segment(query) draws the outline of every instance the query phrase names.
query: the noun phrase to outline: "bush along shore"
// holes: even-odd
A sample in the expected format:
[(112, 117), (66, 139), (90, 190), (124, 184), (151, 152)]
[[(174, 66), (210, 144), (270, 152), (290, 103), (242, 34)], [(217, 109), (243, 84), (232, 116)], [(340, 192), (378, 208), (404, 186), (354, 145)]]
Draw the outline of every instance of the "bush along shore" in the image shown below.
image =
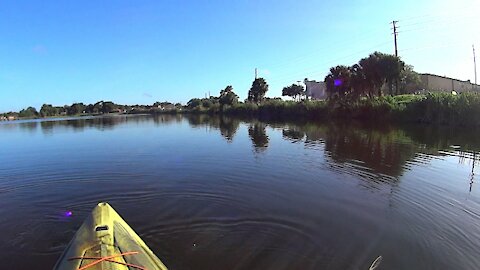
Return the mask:
[(444, 93), (429, 93), (422, 95), (411, 94), (394, 96), (383, 96), (371, 98), (363, 98), (356, 100), (337, 99), (321, 100), (286, 101), (279, 99), (267, 99), (259, 103), (246, 102), (229, 105), (223, 105), (211, 101), (192, 107), (187, 106), (181, 113), (197, 113), (220, 114), (245, 117), (256, 117), (266, 119), (304, 120), (325, 121), (330, 119), (355, 120), (373, 122), (419, 123), (441, 125), (480, 127), (480, 93), (462, 93), (458, 94)]

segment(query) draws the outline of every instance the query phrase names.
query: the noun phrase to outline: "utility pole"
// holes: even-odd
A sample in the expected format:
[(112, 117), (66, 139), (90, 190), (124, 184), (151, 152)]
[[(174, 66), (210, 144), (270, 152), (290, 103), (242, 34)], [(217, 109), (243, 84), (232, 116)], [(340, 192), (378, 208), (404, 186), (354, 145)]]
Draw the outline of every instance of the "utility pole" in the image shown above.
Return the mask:
[[(394, 40), (395, 52), (395, 56), (398, 57), (397, 39), (397, 35), (398, 35), (396, 23), (398, 23), (398, 21), (394, 20), (392, 21), (393, 29)], [(398, 77), (395, 82), (395, 94), (399, 95), (398, 84)]]
[(474, 79), (476, 85), (477, 83), (477, 76), (476, 65), (476, 61), (475, 50), (474, 45), (472, 45), (473, 53), (474, 69)]
[(399, 57), (398, 56), (397, 41), (397, 35), (398, 35), (396, 23), (398, 23), (398, 21), (394, 21), (396, 20), (392, 21), (393, 29), (394, 40), (395, 52), (395, 56)]
[(257, 68), (255, 68), (255, 79), (257, 79)]

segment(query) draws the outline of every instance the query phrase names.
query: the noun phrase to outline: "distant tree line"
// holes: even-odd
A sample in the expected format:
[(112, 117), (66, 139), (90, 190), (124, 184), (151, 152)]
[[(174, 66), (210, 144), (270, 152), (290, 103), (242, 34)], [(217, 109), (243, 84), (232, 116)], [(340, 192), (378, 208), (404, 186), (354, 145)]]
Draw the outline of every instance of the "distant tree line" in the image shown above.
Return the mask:
[(43, 104), (40, 109), (40, 111), (33, 107), (29, 107), (18, 112), (11, 112), (0, 114), (0, 117), (27, 118), (54, 117), (61, 116), (96, 115), (114, 113), (148, 113), (153, 112), (181, 110), (184, 107), (179, 103), (174, 104), (169, 102), (156, 102), (151, 105), (126, 105), (116, 104), (110, 101), (100, 101), (93, 104), (75, 103), (71, 105), (58, 106), (54, 106), (50, 104)]
[(40, 110), (39, 115), (41, 117), (48, 117), (65, 115), (70, 116), (86, 114), (102, 114), (116, 112), (122, 112), (125, 108), (125, 106), (116, 104), (110, 101), (99, 101), (98, 103), (85, 105), (84, 103), (74, 103), (71, 105), (57, 106), (53, 106), (50, 104), (43, 104)]

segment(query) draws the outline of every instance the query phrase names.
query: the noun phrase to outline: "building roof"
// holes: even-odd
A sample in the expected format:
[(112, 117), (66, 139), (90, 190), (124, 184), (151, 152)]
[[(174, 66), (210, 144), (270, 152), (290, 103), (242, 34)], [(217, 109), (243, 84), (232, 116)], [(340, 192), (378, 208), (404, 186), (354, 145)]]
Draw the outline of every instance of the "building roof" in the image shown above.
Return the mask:
[(437, 74), (423, 73), (419, 73), (419, 75), (430, 76), (442, 78), (456, 81), (461, 82), (471, 83), (471, 84), (476, 86), (480, 86), (480, 85), (473, 83), (469, 80), (464, 81), (462, 80), (457, 79), (444, 76), (436, 75)]

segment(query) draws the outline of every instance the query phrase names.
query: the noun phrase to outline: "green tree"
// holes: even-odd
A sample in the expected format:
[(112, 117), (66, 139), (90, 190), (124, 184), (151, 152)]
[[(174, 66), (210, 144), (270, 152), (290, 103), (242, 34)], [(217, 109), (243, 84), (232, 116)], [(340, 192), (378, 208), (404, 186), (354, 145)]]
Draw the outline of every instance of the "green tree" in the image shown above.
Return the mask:
[(94, 105), (92, 104), (88, 104), (85, 109), (85, 112), (88, 113), (93, 113), (93, 111)]
[(248, 94), (248, 101), (257, 103), (262, 101), (264, 99), (265, 95), (268, 90), (268, 85), (264, 78), (258, 78), (253, 81), (252, 86), (249, 91)]
[(326, 89), (329, 96), (335, 96), (344, 97), (350, 92), (351, 88), (351, 72), (348, 66), (339, 65), (330, 69), (330, 73), (325, 77)]
[(357, 98), (364, 94), (368, 95), (370, 97), (374, 96), (373, 95), (373, 85), (366, 78), (365, 72), (364, 71), (362, 67), (358, 64), (355, 64), (349, 68), (350, 70), (350, 85), (352, 90), (352, 94)]
[(379, 54), (380, 62), (379, 60), (381, 75), (387, 84), (391, 95), (398, 94), (399, 92), (396, 85), (399, 82), (401, 73), (405, 66), (404, 62), (400, 60), (400, 58), (394, 55), (388, 54), (384, 54), (375, 52)]
[(68, 109), (67, 114), (70, 115), (76, 115), (84, 113), (86, 109), (86, 106), (82, 103), (73, 103)]
[(64, 105), (64, 106), (59, 108), (59, 112), (64, 113), (62, 114), (67, 114), (68, 116), (68, 112), (71, 110), (69, 105)]
[(203, 98), (201, 103), (202, 107), (207, 108), (209, 108), (213, 106), (214, 102), (215, 101), (213, 101), (209, 98)]
[(192, 99), (187, 102), (187, 106), (189, 109), (193, 109), (196, 108), (201, 107), (202, 103), (202, 100), (198, 98), (194, 98)]
[(364, 72), (365, 78), (373, 89), (372, 92), (377, 92), (380, 97), (382, 94), (382, 86), (386, 83), (389, 85), (390, 94), (393, 94), (393, 86), (396, 81), (400, 79), (400, 74), (404, 67), (404, 62), (394, 55), (386, 54), (378, 52), (374, 52), (367, 57), (360, 60), (359, 64)]
[(27, 118), (36, 117), (39, 115), (37, 111), (34, 107), (27, 107), (29, 108), (23, 109), (18, 113), (19, 118), (20, 117), (29, 117)]
[(378, 54), (374, 53), (369, 56), (369, 57), (361, 59), (359, 62), (359, 65), (363, 71), (365, 79), (368, 83), (370, 87), (368, 90), (369, 95), (372, 96), (376, 93), (381, 94), (381, 88), (384, 81), (382, 76), (382, 72), (380, 70), (380, 63), (379, 65), (380, 60)]
[(116, 109), (117, 111), (117, 105), (110, 101), (106, 101), (108, 102), (103, 102), (102, 109), (102, 113), (110, 113), (115, 111)]
[(103, 109), (103, 101), (98, 101), (100, 102), (96, 102), (93, 106), (92, 112), (95, 114), (97, 114), (102, 113)]
[(59, 115), (59, 109), (56, 107), (54, 107), (50, 104), (43, 104), (40, 110), (40, 116), (42, 117), (46, 117)]
[(422, 87), (420, 77), (413, 69), (413, 66), (409, 65), (405, 65), (405, 66), (400, 75), (400, 84), (399, 86), (400, 94), (413, 93), (416, 91), (420, 90)]
[(305, 90), (303, 86), (301, 85), (296, 84), (292, 84), (292, 85), (285, 87), (282, 90), (282, 96), (289, 96), (293, 98), (293, 99), (297, 99), (298, 96), (299, 100), (301, 96), (305, 94)]
[(233, 92), (233, 87), (230, 85), (225, 88), (225, 89), (220, 91), (219, 102), (222, 108), (226, 105), (228, 105), (230, 106), (235, 104), (239, 102), (238, 101), (239, 97)]
[(55, 109), (57, 113), (57, 115), (66, 115), (67, 113), (68, 107), (70, 106), (66, 105), (64, 106), (54, 106)]

